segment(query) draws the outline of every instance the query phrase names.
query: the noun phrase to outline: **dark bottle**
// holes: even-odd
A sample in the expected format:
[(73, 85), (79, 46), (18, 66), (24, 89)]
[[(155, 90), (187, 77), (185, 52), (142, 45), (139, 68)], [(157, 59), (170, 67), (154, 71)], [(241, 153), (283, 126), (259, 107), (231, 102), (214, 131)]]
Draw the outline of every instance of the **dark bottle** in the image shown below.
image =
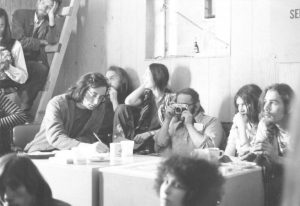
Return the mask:
[(199, 53), (199, 47), (197, 43), (197, 41), (195, 41), (194, 44), (194, 51), (195, 53)]

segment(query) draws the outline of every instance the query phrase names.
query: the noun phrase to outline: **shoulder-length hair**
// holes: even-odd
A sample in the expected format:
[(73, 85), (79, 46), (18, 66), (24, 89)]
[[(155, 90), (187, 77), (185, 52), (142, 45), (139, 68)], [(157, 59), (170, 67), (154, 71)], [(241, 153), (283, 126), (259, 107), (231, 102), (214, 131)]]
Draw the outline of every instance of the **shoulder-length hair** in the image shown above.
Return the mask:
[(220, 201), (222, 194), (222, 187), (224, 180), (223, 176), (220, 173), (217, 165), (210, 163), (205, 160), (186, 156), (173, 155), (160, 164), (158, 169), (158, 173), (157, 177), (155, 181), (155, 188), (157, 193), (159, 194), (160, 188), (167, 174), (171, 174), (175, 176), (178, 181), (184, 186), (186, 193), (183, 201), (183, 205), (188, 206), (195, 206), (199, 205), (212, 206), (216, 206), (218, 201)]
[(154, 81), (155, 85), (159, 90), (164, 91), (167, 87), (169, 79), (169, 73), (167, 67), (165, 65), (158, 63), (153, 63), (149, 65), (150, 70)]
[(93, 88), (106, 87), (106, 90), (109, 86), (108, 83), (105, 77), (100, 73), (96, 72), (91, 72), (93, 73), (88, 73), (80, 77), (79, 79), (74, 86), (70, 87), (67, 92), (67, 96), (72, 99), (76, 102), (82, 102), (83, 99), (86, 92), (89, 88)]
[(118, 93), (118, 102), (120, 103), (124, 103), (125, 99), (131, 91), (131, 86), (129, 76), (126, 71), (122, 68), (117, 66), (110, 66), (108, 70), (108, 71), (112, 71), (116, 73), (120, 78), (120, 87), (114, 89), (117, 89)]
[(259, 98), (262, 92), (261, 88), (258, 86), (254, 84), (247, 84), (240, 88), (234, 97), (234, 104), (236, 113), (238, 112), (238, 108), (237, 101), (238, 98), (241, 98), (247, 106), (248, 112), (247, 111), (247, 116), (250, 122), (253, 123), (258, 123), (259, 121)]
[(293, 89), (288, 85), (284, 83), (276, 83), (267, 87), (263, 92), (260, 98), (260, 108), (261, 112), (263, 112), (264, 104), (264, 100), (267, 92), (271, 90), (277, 92), (281, 98), (283, 102), (284, 106), (284, 110), (286, 115), (289, 115), (290, 109), (291, 111), (291, 106), (295, 95)]
[(50, 188), (48, 184), (45, 180), (40, 173), (37, 168), (29, 158), (24, 156), (19, 156), (16, 154), (13, 153), (2, 156), (0, 159), (0, 193), (2, 201), (3, 201), (6, 186), (15, 191), (19, 186), (24, 186), (29, 194), (33, 196), (34, 200), (36, 201), (36, 205), (45, 206), (52, 205), (53, 198), (52, 197), (52, 193)]
[(9, 22), (8, 15), (6, 11), (4, 10), (6, 9), (0, 8), (0, 18), (4, 18), (5, 26), (3, 33), (3, 36), (1, 42), (0, 40), (0, 45), (6, 47), (7, 47), (9, 43), (10, 43), (12, 38), (11, 33)]

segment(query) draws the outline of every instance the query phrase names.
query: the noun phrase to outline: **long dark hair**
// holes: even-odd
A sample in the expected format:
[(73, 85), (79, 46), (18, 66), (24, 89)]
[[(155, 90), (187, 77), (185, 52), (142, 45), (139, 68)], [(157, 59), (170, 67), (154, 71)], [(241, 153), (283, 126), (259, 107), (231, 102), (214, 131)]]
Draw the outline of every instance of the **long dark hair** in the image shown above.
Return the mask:
[(131, 86), (129, 77), (127, 73), (123, 68), (116, 66), (110, 66), (108, 70), (108, 71), (112, 71), (116, 73), (120, 78), (120, 86), (119, 88), (115, 88), (118, 92), (118, 102), (123, 104), (125, 100), (125, 99), (131, 91)]
[(6, 47), (8, 47), (11, 42), (12, 38), (11, 33), (9, 22), (8, 15), (6, 11), (4, 10), (6, 9), (0, 8), (0, 18), (2, 18), (3, 16), (5, 23), (5, 27), (3, 32), (2, 39), (0, 42), (0, 45)]
[(109, 86), (107, 81), (105, 77), (100, 73), (96, 72), (91, 72), (93, 73), (88, 73), (80, 77), (79, 79), (74, 86), (70, 87), (67, 92), (68, 97), (72, 99), (76, 102), (82, 102), (83, 99), (86, 92), (89, 88), (95, 88), (104, 87), (108, 88)]
[(8, 187), (13, 190), (16, 190), (19, 186), (24, 186), (29, 194), (32, 195), (35, 201), (36, 205), (44, 206), (48, 206), (52, 205), (53, 201), (52, 194), (51, 190), (48, 184), (42, 176), (35, 165), (33, 163), (28, 157), (22, 156), (12, 153), (2, 156), (0, 159), (0, 190), (1, 200), (4, 201), (5, 188)]
[(167, 67), (165, 65), (158, 63), (153, 63), (149, 65), (150, 70), (152, 74), (152, 75), (155, 85), (159, 90), (164, 91), (167, 87), (169, 79), (169, 73)]
[(258, 123), (259, 119), (259, 98), (262, 92), (262, 91), (259, 86), (258, 86), (254, 84), (248, 84), (246, 85), (245, 85), (239, 89), (234, 98), (234, 103), (236, 112), (238, 112), (238, 106), (236, 102), (238, 98), (241, 98), (247, 106), (248, 112), (247, 111), (247, 116), (250, 122), (253, 123)]

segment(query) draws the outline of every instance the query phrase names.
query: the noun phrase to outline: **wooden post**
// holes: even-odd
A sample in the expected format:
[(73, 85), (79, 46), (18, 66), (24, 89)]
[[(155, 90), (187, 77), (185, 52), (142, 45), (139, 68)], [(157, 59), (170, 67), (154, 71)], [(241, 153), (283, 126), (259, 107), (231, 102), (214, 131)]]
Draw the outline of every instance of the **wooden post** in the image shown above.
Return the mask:
[(35, 122), (41, 122), (43, 118), (47, 104), (52, 97), (53, 93), (56, 83), (65, 54), (70, 37), (72, 30), (72, 26), (77, 17), (77, 14), (79, 7), (80, 0), (71, 0), (69, 6), (62, 9), (60, 14), (66, 16), (65, 19), (60, 36), (59, 43), (56, 45), (47, 47), (46, 50), (48, 52), (55, 52), (51, 63), (49, 72), (48, 76), (48, 80), (45, 86), (45, 90), (42, 93), (41, 97), (35, 117)]

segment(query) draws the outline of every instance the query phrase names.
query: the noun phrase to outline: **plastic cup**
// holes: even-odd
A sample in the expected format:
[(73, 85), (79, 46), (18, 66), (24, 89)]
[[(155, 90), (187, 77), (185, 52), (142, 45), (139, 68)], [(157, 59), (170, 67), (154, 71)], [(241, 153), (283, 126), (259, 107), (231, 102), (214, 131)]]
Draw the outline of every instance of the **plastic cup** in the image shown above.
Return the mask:
[(121, 143), (110, 143), (110, 158), (114, 158), (121, 157), (122, 150), (121, 147)]
[(133, 156), (134, 141), (128, 140), (124, 141), (119, 142), (121, 143), (121, 151), (122, 149), (121, 156), (124, 157), (129, 157)]

